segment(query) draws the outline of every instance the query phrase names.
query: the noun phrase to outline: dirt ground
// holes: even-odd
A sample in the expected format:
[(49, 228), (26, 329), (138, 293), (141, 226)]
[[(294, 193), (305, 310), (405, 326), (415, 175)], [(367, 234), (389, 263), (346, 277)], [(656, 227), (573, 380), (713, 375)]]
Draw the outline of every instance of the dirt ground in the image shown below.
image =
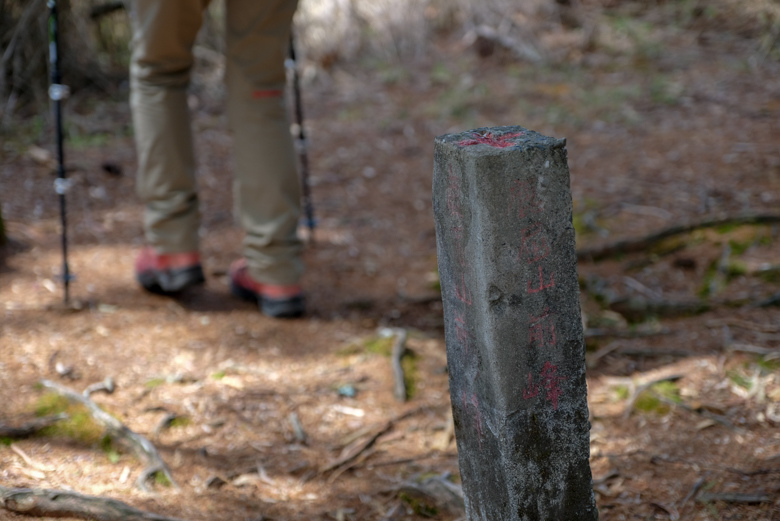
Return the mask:
[[(391, 62), (337, 63), (308, 79), (304, 93), (310, 142), (311, 182), (318, 227), (306, 252), (308, 313), (304, 319), (283, 321), (262, 317), (254, 306), (231, 298), (224, 273), (238, 255), (241, 233), (231, 216), (230, 145), (219, 96), (195, 87), (192, 97), (202, 202), (205, 287), (175, 300), (143, 293), (133, 280), (132, 261), (142, 242), (140, 205), (133, 192), (135, 161), (125, 92), (99, 99), (78, 95), (68, 102), (67, 161), (74, 184), (67, 196), (70, 240), (71, 306), (62, 307), (58, 209), (50, 167), (29, 148), (53, 149), (48, 142), (19, 135), (4, 138), (0, 176), (0, 201), (10, 239), (0, 263), (0, 424), (18, 425), (61, 406), (36, 383), (45, 378), (79, 391), (111, 376), (117, 386), (113, 394), (94, 393), (94, 401), (156, 446), (179, 487), (151, 480), (151, 495), (134, 484), (145, 464), (81, 420), (28, 438), (0, 443), (0, 486), (61, 489), (119, 499), (144, 510), (191, 520), (456, 520), (465, 515), (452, 496), (433, 495), (431, 483), (458, 483), (457, 453), (451, 423), (431, 198), (433, 137), (482, 126), (519, 125), (567, 140), (578, 248), (593, 247), (717, 216), (780, 215), (780, 63), (760, 50), (756, 38), (717, 26), (657, 24), (649, 13), (647, 38), (623, 48), (603, 46), (574, 54), (562, 66), (519, 63), (499, 48), (483, 57), (460, 39), (440, 38), (426, 56), (404, 66)], [(704, 228), (600, 261), (580, 260), (579, 271), (587, 330), (591, 460), (600, 519), (780, 520), (780, 308), (780, 225), (767, 223)], [(407, 332), (409, 401), (395, 401), (389, 347), (400, 328)], [(0, 510), (1, 519), (24, 519)]]

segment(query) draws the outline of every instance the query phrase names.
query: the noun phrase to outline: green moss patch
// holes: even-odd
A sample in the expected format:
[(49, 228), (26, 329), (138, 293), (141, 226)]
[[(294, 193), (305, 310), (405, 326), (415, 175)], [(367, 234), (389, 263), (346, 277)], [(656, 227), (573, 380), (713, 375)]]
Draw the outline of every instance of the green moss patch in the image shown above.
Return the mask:
[(35, 405), (35, 414), (40, 417), (63, 413), (67, 414), (68, 418), (42, 430), (41, 434), (45, 436), (60, 437), (66, 437), (90, 445), (100, 444), (105, 435), (105, 429), (93, 419), (88, 409), (80, 404), (74, 404), (64, 397), (54, 393), (46, 393), (39, 398)]
[(637, 398), (634, 404), (634, 408), (638, 411), (648, 413), (655, 413), (660, 415), (664, 415), (669, 413), (671, 409), (670, 401), (674, 403), (682, 403), (679, 388), (675, 382), (669, 381), (664, 381), (656, 384), (641, 393)]

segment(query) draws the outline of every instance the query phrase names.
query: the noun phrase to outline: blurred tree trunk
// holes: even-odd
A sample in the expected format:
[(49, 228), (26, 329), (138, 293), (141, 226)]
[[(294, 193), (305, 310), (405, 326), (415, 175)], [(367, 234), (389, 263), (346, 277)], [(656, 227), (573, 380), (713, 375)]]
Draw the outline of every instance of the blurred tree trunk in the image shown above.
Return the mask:
[[(0, 117), (5, 124), (16, 112), (42, 112), (48, 104), (49, 60), (48, 23), (49, 11), (46, 0), (0, 0)], [(96, 23), (90, 19), (91, 2), (84, 0), (59, 0), (57, 4), (59, 15), (59, 55), (63, 81), (73, 91), (86, 87), (95, 86), (102, 89), (110, 88), (112, 81), (105, 65), (106, 60), (100, 60), (98, 47), (95, 40)]]
[[(2, 246), (6, 241), (6, 234), (4, 226), (4, 223), (2, 215), (2, 209), (0, 205), (0, 246)], [(1, 0), (0, 1), (0, 5), (2, 4)]]

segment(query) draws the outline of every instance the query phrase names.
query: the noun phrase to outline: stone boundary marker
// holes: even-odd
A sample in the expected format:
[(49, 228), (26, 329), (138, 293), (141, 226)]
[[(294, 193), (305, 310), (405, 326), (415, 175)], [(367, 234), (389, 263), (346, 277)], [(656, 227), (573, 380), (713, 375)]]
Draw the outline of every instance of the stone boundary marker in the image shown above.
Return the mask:
[(435, 140), (433, 202), (444, 313), (450, 390), (460, 466), (468, 520), (492, 521), (535, 520), (566, 521), (598, 519), (589, 464), (589, 427), (585, 370), (585, 348), (580, 310), (571, 198), (565, 141), (547, 137), (521, 127), (496, 127), (440, 136)]

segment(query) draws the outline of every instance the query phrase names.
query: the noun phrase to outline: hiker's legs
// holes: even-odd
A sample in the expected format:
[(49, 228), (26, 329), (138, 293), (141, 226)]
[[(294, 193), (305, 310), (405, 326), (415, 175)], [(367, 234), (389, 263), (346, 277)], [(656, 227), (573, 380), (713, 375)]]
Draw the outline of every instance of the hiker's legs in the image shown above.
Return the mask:
[(286, 75), (284, 62), (288, 49), (292, 19), (298, 0), (227, 0), (226, 47), (226, 79), (228, 95), (228, 113), (235, 148), (234, 200), (237, 217), (246, 232), (243, 251), (251, 278), (266, 284), (285, 285), (298, 284), (303, 270), (302, 245), (296, 233), (300, 212), (301, 189), (285, 100)]
[(203, 18), (203, 12), (209, 0), (132, 0), (130, 6), (133, 31), (132, 54), (130, 70), (131, 84), (131, 104), (138, 159), (136, 191), (145, 204), (144, 227), (147, 242), (159, 253), (191, 252), (198, 250), (198, 235), (199, 219), (192, 134), (186, 92), (193, 63), (192, 47)]

